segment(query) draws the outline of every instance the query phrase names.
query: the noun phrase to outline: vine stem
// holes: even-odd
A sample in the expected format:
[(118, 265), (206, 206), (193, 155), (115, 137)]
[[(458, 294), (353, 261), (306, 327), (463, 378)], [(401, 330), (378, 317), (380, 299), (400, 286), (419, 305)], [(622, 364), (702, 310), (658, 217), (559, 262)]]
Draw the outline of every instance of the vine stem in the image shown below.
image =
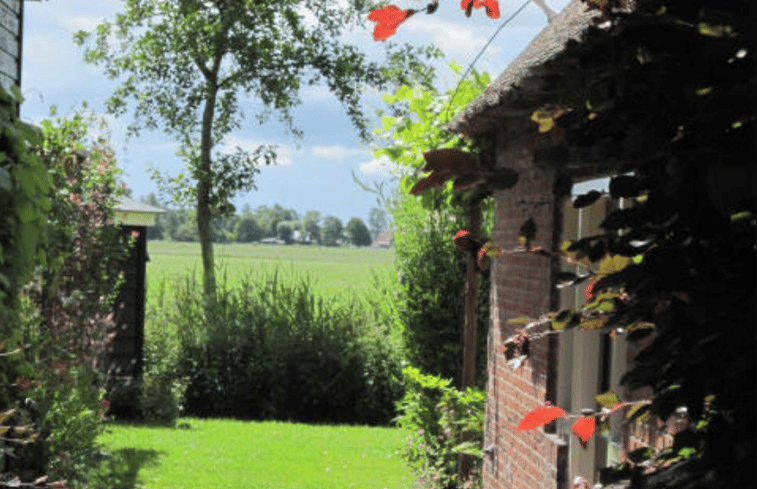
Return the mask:
[(507, 25), (528, 5), (531, 0), (526, 0), (520, 8), (502, 23), (498, 29), (494, 32), (485, 45), (479, 52), (474, 59), (469, 65), (458, 83), (447, 107), (445, 116), (449, 119), (449, 111), (456, 95), (458, 92), (461, 85), (473, 68), (475, 64), (502, 29)]

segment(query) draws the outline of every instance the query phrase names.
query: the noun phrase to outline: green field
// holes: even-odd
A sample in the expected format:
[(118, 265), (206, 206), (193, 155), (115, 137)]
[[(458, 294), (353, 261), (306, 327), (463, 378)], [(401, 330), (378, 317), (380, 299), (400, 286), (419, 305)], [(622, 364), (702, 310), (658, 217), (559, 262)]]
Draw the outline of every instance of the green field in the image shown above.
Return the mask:
[[(231, 284), (248, 274), (254, 277), (277, 270), (285, 276), (306, 276), (310, 278), (314, 291), (324, 296), (340, 296), (349, 295), (357, 298), (371, 290), (374, 271), (384, 277), (391, 276), (394, 256), (393, 250), (367, 248), (327, 247), (291, 245), (234, 244), (214, 244), (214, 250), (218, 279), (225, 272)], [(174, 279), (184, 277), (194, 269), (199, 280), (202, 268), (199, 243), (183, 243), (159, 241), (150, 241), (148, 245), (147, 286), (148, 303), (155, 299), (163, 281), (169, 290)]]
[(205, 489), (228, 488), (250, 489), (410, 489), (415, 478), (396, 452), (403, 442), (404, 432), (395, 428), (344, 426), (315, 426), (292, 423), (183, 419), (178, 428), (135, 426), (117, 424), (109, 426), (106, 434), (100, 438), (110, 456), (103, 461), (103, 480), (108, 481), (110, 489)]

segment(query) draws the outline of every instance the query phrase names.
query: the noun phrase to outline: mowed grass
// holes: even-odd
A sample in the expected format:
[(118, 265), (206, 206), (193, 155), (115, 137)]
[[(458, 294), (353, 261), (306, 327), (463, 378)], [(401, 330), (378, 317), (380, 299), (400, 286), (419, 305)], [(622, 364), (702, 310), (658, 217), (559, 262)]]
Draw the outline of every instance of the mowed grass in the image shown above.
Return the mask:
[(324, 426), (277, 422), (252, 422), (225, 420), (182, 419), (177, 428), (116, 424), (110, 426), (100, 440), (111, 454), (103, 463), (103, 478), (112, 482), (111, 488), (178, 489), (206, 489), (223, 488), (258, 489), (410, 489), (414, 480), (410, 470), (405, 467), (396, 451), (403, 444), (404, 433), (396, 428), (345, 426)]
[[(394, 255), (393, 250), (367, 248), (327, 247), (292, 245), (232, 244), (214, 244), (214, 252), (218, 279), (225, 273), (230, 285), (247, 275), (258, 278), (277, 271), (285, 278), (306, 276), (310, 279), (313, 290), (322, 297), (349, 296), (359, 299), (362, 295), (371, 291), (373, 282), (373, 272), (385, 277), (392, 273)], [(148, 302), (155, 300), (164, 282), (168, 294), (176, 278), (185, 278), (193, 269), (197, 278), (201, 278), (202, 267), (199, 243), (183, 243), (160, 241), (149, 241), (148, 246), (149, 261), (147, 265)]]

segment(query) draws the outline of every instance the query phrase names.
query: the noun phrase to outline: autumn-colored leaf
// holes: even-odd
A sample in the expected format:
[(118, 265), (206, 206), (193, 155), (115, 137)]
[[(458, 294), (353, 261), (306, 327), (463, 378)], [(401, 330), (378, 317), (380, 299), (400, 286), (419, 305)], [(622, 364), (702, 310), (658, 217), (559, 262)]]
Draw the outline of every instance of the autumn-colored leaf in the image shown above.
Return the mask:
[(395, 34), (398, 26), (416, 12), (412, 9), (406, 10), (402, 10), (393, 5), (389, 5), (380, 9), (376, 9), (370, 12), (368, 19), (377, 23), (374, 29), (373, 36), (375, 41), (382, 41)]
[(459, 251), (465, 253), (469, 253), (474, 256), (478, 254), (480, 249), (482, 249), (482, 244), (477, 241), (473, 240), (469, 232), (465, 230), (459, 230), (453, 238), (453, 242)]
[(19, 376), (16, 380), (16, 385), (19, 389), (24, 390), (29, 389), (31, 386), (31, 379), (25, 376)]
[[(423, 156), (426, 163), (421, 170), (424, 172), (431, 172), (431, 174), (419, 180), (409, 192), (414, 195), (423, 192), (429, 189), (443, 185), (447, 180), (456, 179), (457, 188), (465, 187), (475, 183), (479, 179), (475, 174), (475, 160), (474, 156), (457, 149), (451, 148), (444, 148), (446, 149), (435, 150), (424, 152)], [(469, 180), (473, 180), (472, 184)]]
[(566, 415), (566, 411), (558, 407), (546, 405), (548, 406), (541, 406), (526, 415), (519, 423), (517, 429), (520, 430), (531, 430), (548, 423), (558, 418), (564, 417)]
[(576, 420), (573, 425), (572, 431), (579, 439), (585, 443), (592, 437), (595, 430), (596, 424), (595, 416), (589, 416), (587, 417), (582, 417)]
[(594, 296), (593, 288), (597, 281), (598, 280), (591, 280), (587, 285), (585, 289), (585, 299), (587, 302), (592, 300)]
[(550, 131), (554, 126), (556, 120), (566, 112), (564, 108), (558, 107), (559, 108), (539, 109), (532, 113), (531, 120), (538, 124), (540, 133), (545, 133)]
[(630, 258), (619, 255), (607, 255), (600, 263), (597, 275), (599, 279), (607, 275), (618, 272), (627, 266), (630, 261)]

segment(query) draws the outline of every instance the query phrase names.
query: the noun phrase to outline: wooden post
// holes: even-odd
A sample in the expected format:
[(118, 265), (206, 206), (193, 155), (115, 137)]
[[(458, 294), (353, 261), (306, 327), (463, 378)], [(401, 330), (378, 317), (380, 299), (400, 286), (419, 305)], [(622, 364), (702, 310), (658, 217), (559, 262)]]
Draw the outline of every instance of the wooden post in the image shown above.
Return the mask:
[[(463, 363), (462, 390), (475, 385), (477, 338), (478, 281), (478, 275), (476, 271), (476, 257), (472, 256), (468, 258), (466, 283), (465, 298), (464, 348), (463, 357)], [(469, 209), (469, 232), (473, 240), (480, 241), (481, 215), (480, 200), (476, 197), (471, 201)]]
[[(477, 324), (478, 300), (478, 274), (476, 268), (476, 256), (468, 256), (465, 297), (464, 347), (463, 354), (463, 370), (461, 390), (464, 390), (475, 385), (476, 377)], [(469, 224), (468, 230), (472, 239), (480, 242), (481, 215), (480, 200), (477, 196), (471, 200), (468, 214)], [(460, 460), (460, 481), (464, 483), (470, 470), (470, 456), (461, 453)], [(462, 441), (467, 441), (467, 437), (464, 432)]]

